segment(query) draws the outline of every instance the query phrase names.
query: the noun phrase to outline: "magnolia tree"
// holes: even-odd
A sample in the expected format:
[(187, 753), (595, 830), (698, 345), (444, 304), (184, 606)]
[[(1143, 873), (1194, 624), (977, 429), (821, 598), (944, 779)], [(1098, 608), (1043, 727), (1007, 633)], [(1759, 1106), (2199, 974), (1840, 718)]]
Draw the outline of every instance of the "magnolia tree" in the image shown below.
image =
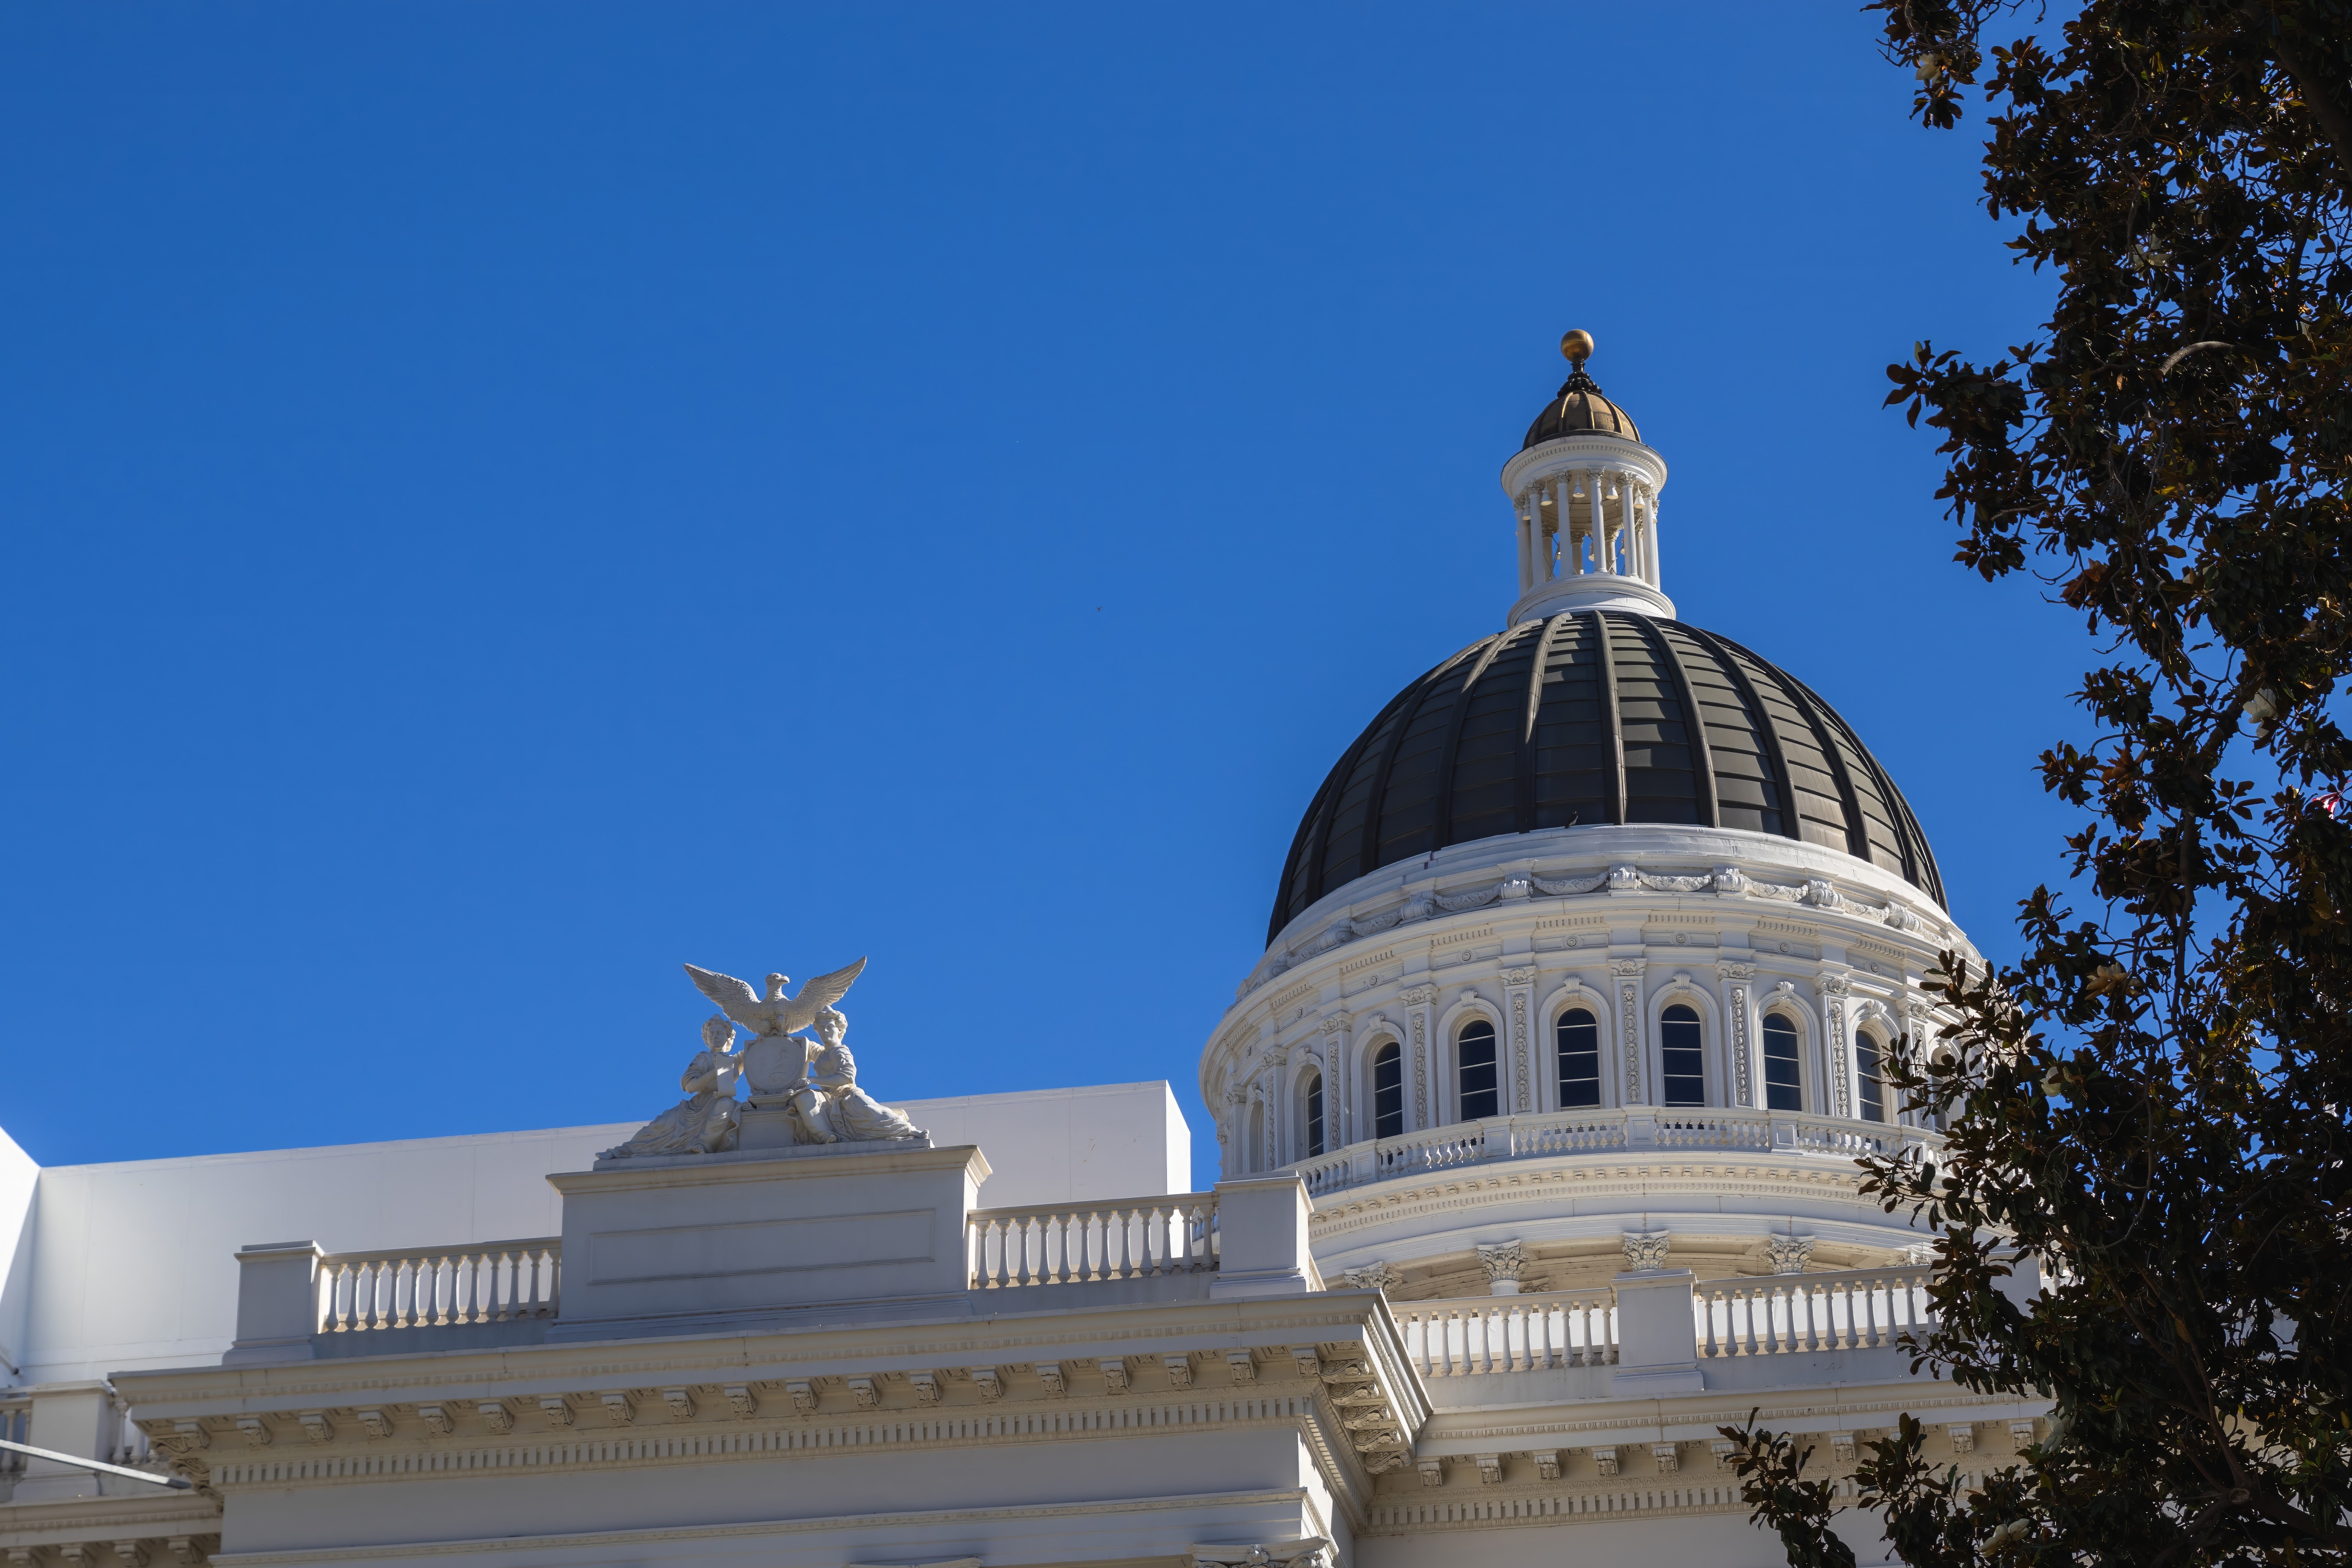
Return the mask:
[[(1935, 1161), (1867, 1161), (1870, 1191), (1939, 1230), (1935, 1321), (1914, 1353), (1968, 1389), (2050, 1400), (2044, 1437), (1975, 1487), (1927, 1452), (1917, 1422), (1873, 1445), (1844, 1500), (1799, 1442), (1753, 1426), (1731, 1429), (1748, 1500), (1798, 1565), (1854, 1563), (1830, 1521), (1842, 1505), (1864, 1510), (1909, 1564), (2343, 1563), (2352, 1557), (2352, 841), (2337, 784), (2352, 763), (2336, 702), (2352, 629), (2346, 481), (2352, 468), (2352, 4), (2325, 0), (2086, 0), (2062, 25), (2006, 0), (1877, 0), (1888, 58), (1916, 73), (1916, 119), (1949, 131), (1979, 91), (1989, 118), (1983, 201), (2022, 262), (2056, 274), (2051, 318), (1991, 363), (1924, 343), (1891, 372), (1891, 403), (1939, 435), (1961, 563), (1989, 579), (2031, 570), (2086, 628), (2085, 731), (2042, 753), (2046, 787), (2084, 814), (2055, 880), (2021, 900), (2022, 958), (1993, 974), (1946, 959), (1939, 988), (1960, 1024), (1927, 1052), (1906, 1047), (1895, 1077), (1912, 1104), (1941, 1109), (1949, 1138)], [(2011, 1247), (2040, 1267), (2042, 1292), (2004, 1294)]]

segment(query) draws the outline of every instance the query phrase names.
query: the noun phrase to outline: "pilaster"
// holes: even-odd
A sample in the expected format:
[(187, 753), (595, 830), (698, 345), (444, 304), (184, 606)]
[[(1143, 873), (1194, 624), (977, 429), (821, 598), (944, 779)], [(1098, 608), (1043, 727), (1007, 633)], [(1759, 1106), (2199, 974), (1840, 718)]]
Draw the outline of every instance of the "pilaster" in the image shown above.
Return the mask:
[(1505, 986), (1507, 1023), (1510, 1033), (1511, 1073), (1510, 1114), (1530, 1114), (1538, 1110), (1530, 1068), (1530, 1033), (1534, 987), (1537, 972), (1533, 965), (1502, 969), (1500, 976)]
[(1441, 988), (1433, 984), (1423, 984), (1401, 992), (1400, 1000), (1408, 1008), (1410, 1071), (1409, 1091), (1412, 1130), (1419, 1131), (1433, 1126), (1432, 1088), (1437, 1078), (1434, 1013)]
[(1723, 1002), (1727, 1052), (1731, 1068), (1731, 1104), (1743, 1108), (1757, 1105), (1754, 1085), (1760, 1077), (1760, 1066), (1755, 1059), (1756, 1029), (1751, 1015), (1750, 997), (1755, 972), (1753, 963), (1722, 961), (1716, 965)]
[(1643, 999), (1643, 977), (1646, 968), (1645, 959), (1613, 959), (1609, 964), (1616, 994), (1616, 1009), (1621, 1057), (1621, 1092), (1624, 1105), (1651, 1103), (1643, 1091), (1642, 1017)]

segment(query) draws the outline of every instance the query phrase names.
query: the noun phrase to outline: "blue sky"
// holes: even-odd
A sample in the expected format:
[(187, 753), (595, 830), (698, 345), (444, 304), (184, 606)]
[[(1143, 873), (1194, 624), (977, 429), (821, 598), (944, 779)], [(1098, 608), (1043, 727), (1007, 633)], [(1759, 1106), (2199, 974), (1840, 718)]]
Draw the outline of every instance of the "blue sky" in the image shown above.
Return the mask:
[(1259, 951), (1281, 858), (1323, 772), (1394, 689), (1498, 622), (1514, 588), (1511, 516), (1495, 476), (1560, 375), (1559, 331), (1595, 332), (1594, 374), (1670, 462), (1661, 557), (1681, 614), (1783, 663), (1843, 710), (1907, 791), (1977, 942), (2008, 952), (2014, 900), (2059, 864), (2034, 753), (2081, 724), (2064, 698), (2088, 651), (2072, 616), (1954, 566), (1930, 441), (1881, 407), (1885, 364), (1919, 337), (1988, 353), (2030, 335), (2048, 286), (2013, 267), (1975, 201), (1977, 132), (1934, 136), (1906, 122), (1909, 87), (1848, 6), (1121, 7), (404, 3), (395, 5), (22, 4), (0, 9), (0, 1123), (45, 1164), (634, 1119), (667, 1105), (706, 1009), (677, 964), (805, 975), (873, 955), (848, 1005), (864, 1081), (884, 1100), (1167, 1077), (1187, 1104), (1205, 1181), (1213, 1151), (1192, 1084), (1199, 1049)]

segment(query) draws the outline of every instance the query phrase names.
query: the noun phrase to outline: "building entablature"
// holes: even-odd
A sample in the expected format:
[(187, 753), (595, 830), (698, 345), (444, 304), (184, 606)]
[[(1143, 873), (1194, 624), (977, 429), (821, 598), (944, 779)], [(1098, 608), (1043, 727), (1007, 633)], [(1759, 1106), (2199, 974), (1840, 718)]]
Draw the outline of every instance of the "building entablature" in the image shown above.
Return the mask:
[[(1942, 907), (1899, 876), (1838, 850), (1758, 833), (1668, 824), (1593, 828), (1559, 828), (1459, 845), (1358, 878), (1297, 914), (1239, 987), (1229, 1016), (1266, 985), (1334, 952), (1407, 931), (1439, 941), (1447, 918), (1473, 910), (1507, 911), (1515, 904), (1598, 913), (1644, 895), (1696, 896), (1711, 907), (1770, 911), (1775, 905), (1868, 941), (1908, 936), (1930, 956), (1949, 946), (1976, 956)], [(1622, 923), (1622, 916), (1610, 912), (1601, 923)]]

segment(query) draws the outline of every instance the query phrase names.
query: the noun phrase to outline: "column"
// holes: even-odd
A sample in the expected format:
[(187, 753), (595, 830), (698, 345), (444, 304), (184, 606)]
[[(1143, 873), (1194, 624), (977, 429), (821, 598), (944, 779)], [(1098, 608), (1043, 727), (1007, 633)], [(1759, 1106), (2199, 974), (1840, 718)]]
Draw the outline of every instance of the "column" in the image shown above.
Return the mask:
[(1625, 489), (1625, 510), (1633, 520), (1633, 534), (1635, 548), (1642, 550), (1642, 563), (1636, 571), (1643, 582), (1649, 581), (1649, 508), (1642, 504), (1642, 487), (1635, 483), (1631, 474), (1620, 480)]
[(1606, 547), (1605, 503), (1603, 499), (1602, 471), (1597, 468), (1587, 471), (1587, 480), (1594, 549), (1593, 555), (1595, 572), (1603, 575), (1613, 572), (1614, 564)]
[(1538, 512), (1537, 491), (1531, 489), (1520, 501), (1517, 521), (1517, 542), (1519, 591), (1524, 595), (1534, 584), (1533, 569), (1534, 553), (1530, 542), (1532, 528), (1531, 520)]
[(1658, 520), (1659, 503), (1655, 493), (1652, 492), (1649, 498), (1649, 508), (1651, 518), (1652, 549), (1651, 552), (1652, 585), (1663, 591), (1661, 564), (1659, 555)]

